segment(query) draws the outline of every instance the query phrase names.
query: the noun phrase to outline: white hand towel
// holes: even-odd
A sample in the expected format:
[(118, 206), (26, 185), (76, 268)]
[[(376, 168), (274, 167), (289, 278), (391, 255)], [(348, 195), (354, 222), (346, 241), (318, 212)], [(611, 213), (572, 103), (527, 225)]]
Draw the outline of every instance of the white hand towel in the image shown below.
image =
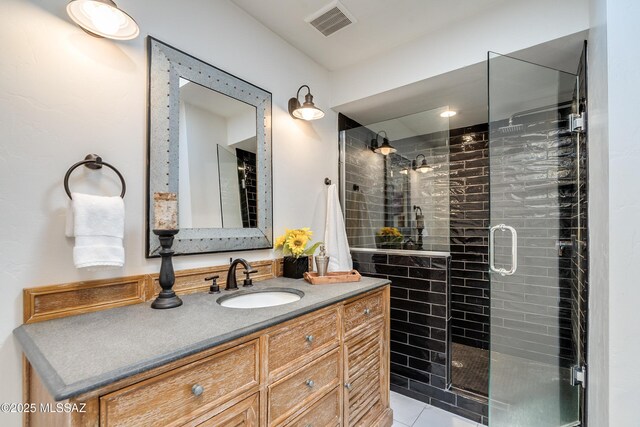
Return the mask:
[(352, 270), (353, 266), (348, 243), (344, 220), (338, 196), (336, 185), (333, 184), (328, 187), (327, 202), (327, 209), (324, 241), (327, 254), (330, 258), (328, 267), (328, 271), (348, 271)]
[(97, 196), (79, 193), (72, 193), (72, 200), (70, 204), (70, 211), (67, 215), (67, 221), (65, 233), (70, 237), (75, 237), (75, 244), (73, 252), (74, 263), (77, 268), (99, 269), (123, 267), (125, 258), (123, 245), (124, 225), (124, 203), (121, 197), (109, 197)]

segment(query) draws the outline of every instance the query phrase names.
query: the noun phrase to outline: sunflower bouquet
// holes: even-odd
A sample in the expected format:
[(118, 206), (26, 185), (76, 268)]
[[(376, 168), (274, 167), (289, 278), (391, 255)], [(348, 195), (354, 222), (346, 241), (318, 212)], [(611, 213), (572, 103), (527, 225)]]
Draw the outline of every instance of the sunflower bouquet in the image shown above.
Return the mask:
[(296, 258), (311, 256), (322, 242), (318, 242), (308, 248), (306, 247), (312, 238), (313, 232), (307, 227), (298, 229), (286, 229), (285, 233), (277, 238), (275, 244), (275, 249), (281, 249), (284, 256), (290, 256)]
[(403, 239), (403, 235), (398, 228), (394, 227), (383, 227), (378, 230), (375, 237), (377, 248), (398, 248), (401, 246)]

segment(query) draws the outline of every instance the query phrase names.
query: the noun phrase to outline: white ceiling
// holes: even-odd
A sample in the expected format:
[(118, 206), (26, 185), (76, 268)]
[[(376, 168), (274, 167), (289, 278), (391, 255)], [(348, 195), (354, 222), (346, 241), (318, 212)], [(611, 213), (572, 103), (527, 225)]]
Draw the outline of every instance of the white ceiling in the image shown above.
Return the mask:
[(456, 23), (460, 25), (466, 19), (472, 19), (475, 14), (509, 0), (353, 0), (339, 0), (358, 21), (327, 37), (324, 36), (304, 20), (335, 0), (230, 0), (285, 40), (326, 68), (331, 71), (358, 63), (420, 37), (426, 34)]
[[(427, 111), (447, 106), (458, 114), (450, 119), (450, 128), (453, 129), (487, 122), (487, 61), (476, 64), (418, 82), (335, 107), (334, 110), (342, 113), (364, 125), (369, 125), (423, 111)], [(541, 88), (555, 88), (554, 84), (548, 84), (558, 73), (546, 73), (542, 67), (528, 66), (511, 60), (512, 66), (497, 62), (493, 71), (502, 73), (504, 81), (511, 74), (513, 78), (527, 72), (527, 79), (519, 79), (527, 83), (524, 87), (515, 88), (509, 85), (510, 95), (505, 93), (500, 102), (493, 100), (493, 111), (524, 111), (528, 106), (521, 101), (527, 99), (537, 102), (541, 96), (548, 97), (551, 93), (542, 93)], [(512, 57), (568, 72), (576, 73), (586, 33), (581, 32), (520, 51), (508, 54)], [(507, 100), (516, 100), (518, 105), (509, 104)]]

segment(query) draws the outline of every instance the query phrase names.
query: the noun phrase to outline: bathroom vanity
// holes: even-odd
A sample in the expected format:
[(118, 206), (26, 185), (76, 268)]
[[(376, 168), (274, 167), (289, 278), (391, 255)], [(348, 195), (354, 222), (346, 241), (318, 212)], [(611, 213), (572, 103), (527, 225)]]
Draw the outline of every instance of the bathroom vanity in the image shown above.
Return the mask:
[[(170, 310), (151, 310), (146, 303), (25, 325), (14, 331), (34, 369), (25, 379), (30, 401), (39, 407), (25, 419), (28, 426), (159, 426), (391, 426), (392, 415), (389, 405), (389, 287), (387, 280), (366, 278), (359, 282), (314, 287), (301, 280), (275, 278), (255, 284), (254, 289), (289, 288), (305, 293), (301, 300), (285, 305), (251, 310), (222, 307), (217, 301), (223, 294), (197, 293), (183, 296), (184, 306)], [(82, 410), (65, 413), (43, 412), (39, 408), (55, 408), (59, 401)]]

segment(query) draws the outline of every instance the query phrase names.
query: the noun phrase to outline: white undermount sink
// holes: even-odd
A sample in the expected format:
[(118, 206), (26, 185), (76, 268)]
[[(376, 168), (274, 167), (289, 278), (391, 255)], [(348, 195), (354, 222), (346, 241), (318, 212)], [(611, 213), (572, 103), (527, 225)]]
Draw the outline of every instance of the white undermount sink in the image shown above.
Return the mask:
[(269, 289), (242, 291), (229, 295), (222, 296), (217, 301), (221, 306), (229, 308), (240, 308), (245, 309), (271, 307), (287, 304), (298, 301), (304, 296), (304, 292), (295, 289), (287, 288), (274, 288)]

